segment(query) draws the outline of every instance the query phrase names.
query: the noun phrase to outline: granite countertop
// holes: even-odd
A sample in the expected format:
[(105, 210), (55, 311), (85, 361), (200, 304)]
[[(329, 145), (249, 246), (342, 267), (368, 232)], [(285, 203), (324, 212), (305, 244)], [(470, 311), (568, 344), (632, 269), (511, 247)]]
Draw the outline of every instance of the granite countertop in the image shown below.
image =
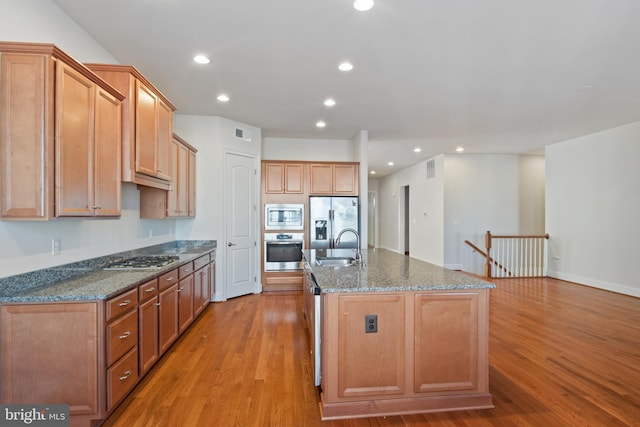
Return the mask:
[(308, 265), (322, 293), (353, 292), (394, 292), (424, 290), (446, 290), (496, 288), (494, 284), (463, 273), (450, 270), (420, 260), (382, 249), (362, 250), (364, 265), (358, 265), (342, 267), (320, 266), (316, 264), (316, 257), (355, 257), (356, 249), (308, 249), (303, 251)]
[[(106, 256), (0, 279), (0, 303), (105, 300), (122, 293), (199, 257), (216, 250), (216, 241), (177, 241)], [(140, 255), (177, 255), (179, 260), (160, 268), (152, 270), (102, 270), (106, 265)]]

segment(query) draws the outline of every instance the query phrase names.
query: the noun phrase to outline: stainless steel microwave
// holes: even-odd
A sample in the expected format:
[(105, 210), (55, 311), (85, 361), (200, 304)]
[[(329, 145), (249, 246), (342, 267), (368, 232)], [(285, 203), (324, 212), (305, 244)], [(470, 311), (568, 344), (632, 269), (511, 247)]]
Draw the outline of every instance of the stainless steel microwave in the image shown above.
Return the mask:
[(304, 204), (265, 204), (265, 230), (304, 230)]

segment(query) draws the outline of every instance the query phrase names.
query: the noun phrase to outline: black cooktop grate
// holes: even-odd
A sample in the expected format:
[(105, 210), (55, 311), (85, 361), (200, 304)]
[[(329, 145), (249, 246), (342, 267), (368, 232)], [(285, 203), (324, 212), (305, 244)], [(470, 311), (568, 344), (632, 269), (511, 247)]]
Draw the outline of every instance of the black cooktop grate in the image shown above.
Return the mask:
[(174, 255), (156, 255), (152, 256), (139, 256), (116, 262), (107, 266), (104, 270), (152, 270), (161, 268), (179, 260), (179, 257)]

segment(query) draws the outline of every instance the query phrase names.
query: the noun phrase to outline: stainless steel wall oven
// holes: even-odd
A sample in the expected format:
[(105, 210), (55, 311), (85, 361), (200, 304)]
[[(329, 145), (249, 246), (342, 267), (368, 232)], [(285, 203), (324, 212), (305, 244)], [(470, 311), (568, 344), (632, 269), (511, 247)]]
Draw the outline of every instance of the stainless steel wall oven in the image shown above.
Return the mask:
[(265, 233), (264, 238), (264, 269), (266, 272), (273, 271), (288, 271), (303, 270), (302, 250), (304, 246), (304, 233)]

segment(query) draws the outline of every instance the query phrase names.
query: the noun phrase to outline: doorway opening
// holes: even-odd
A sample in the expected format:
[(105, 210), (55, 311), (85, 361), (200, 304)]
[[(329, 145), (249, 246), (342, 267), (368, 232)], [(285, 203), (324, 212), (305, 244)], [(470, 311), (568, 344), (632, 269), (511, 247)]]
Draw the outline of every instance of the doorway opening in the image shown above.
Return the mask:
[(399, 248), (400, 252), (408, 256), (409, 255), (410, 241), (410, 211), (409, 207), (410, 203), (410, 187), (408, 186), (401, 187), (399, 192), (400, 196), (399, 205), (399, 224), (400, 246)]

